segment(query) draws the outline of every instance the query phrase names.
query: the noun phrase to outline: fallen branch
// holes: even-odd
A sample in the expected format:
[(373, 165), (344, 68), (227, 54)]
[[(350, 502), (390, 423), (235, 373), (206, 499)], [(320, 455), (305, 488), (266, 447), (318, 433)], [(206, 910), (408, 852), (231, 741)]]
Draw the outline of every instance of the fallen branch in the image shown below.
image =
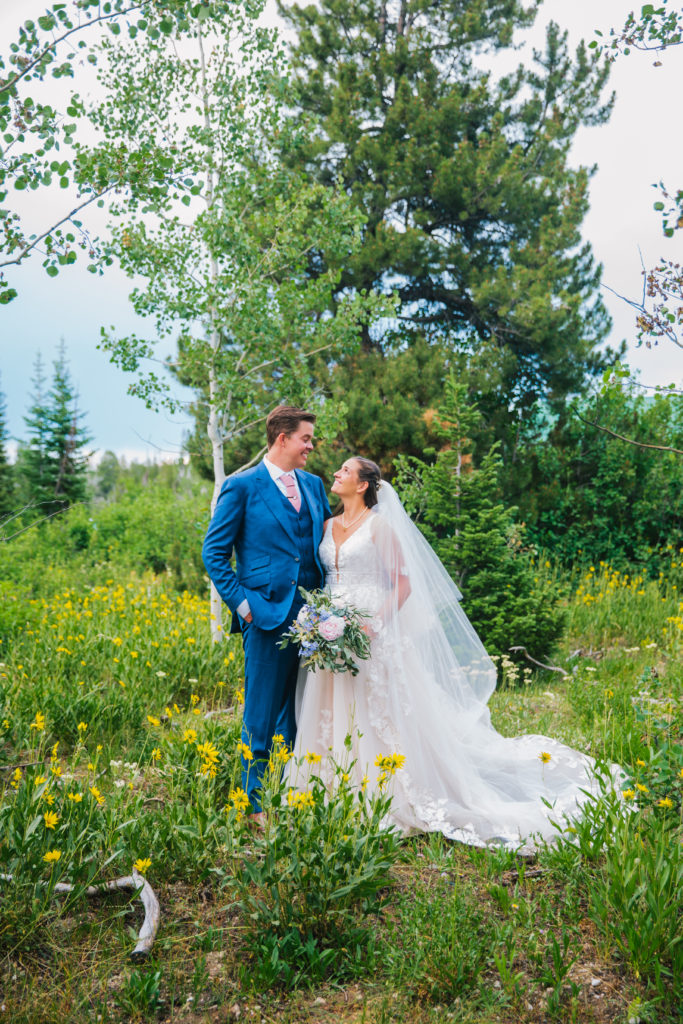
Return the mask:
[[(523, 880), (539, 877), (546, 873), (549, 869), (540, 867), (523, 871)], [(500, 878), (504, 885), (514, 881), (519, 880), (520, 876), (520, 872), (516, 869), (509, 870)]]
[[(154, 943), (159, 924), (160, 914), (159, 904), (155, 894), (146, 879), (133, 868), (132, 874), (97, 885), (88, 886), (84, 894), (88, 896), (96, 897), (122, 891), (131, 890), (137, 891), (145, 910), (145, 915), (142, 926), (139, 932), (137, 944), (130, 954), (131, 960), (138, 961), (146, 959)], [(69, 893), (78, 888), (69, 883), (56, 882), (53, 891), (64, 893)], [(13, 881), (12, 874), (0, 874), (0, 881)]]
[(514, 646), (509, 648), (509, 652), (523, 652), (526, 658), (535, 665), (546, 670), (557, 672), (566, 677), (570, 674), (564, 669), (560, 667), (547, 665), (538, 661), (529, 655), (525, 647), (521, 646)]
[(228, 708), (222, 708), (207, 711), (204, 715), (204, 719), (208, 719), (215, 716), (220, 715), (229, 715), (235, 713), (235, 707), (234, 705)]

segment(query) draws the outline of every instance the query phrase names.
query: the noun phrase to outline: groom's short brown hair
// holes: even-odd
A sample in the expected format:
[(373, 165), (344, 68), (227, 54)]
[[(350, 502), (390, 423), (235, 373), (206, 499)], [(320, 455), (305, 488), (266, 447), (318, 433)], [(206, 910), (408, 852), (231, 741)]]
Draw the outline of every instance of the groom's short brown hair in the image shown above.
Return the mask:
[(272, 448), (281, 432), (288, 436), (295, 432), (302, 421), (315, 423), (316, 415), (301, 408), (282, 405), (272, 410), (268, 415), (266, 421), (266, 431), (268, 448)]

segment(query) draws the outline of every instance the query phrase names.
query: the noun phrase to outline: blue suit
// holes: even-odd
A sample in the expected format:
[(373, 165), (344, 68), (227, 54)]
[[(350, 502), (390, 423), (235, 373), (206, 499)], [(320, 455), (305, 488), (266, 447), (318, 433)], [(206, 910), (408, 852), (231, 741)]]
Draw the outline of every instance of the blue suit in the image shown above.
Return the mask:
[[(233, 613), (233, 629), (241, 625), (245, 654), (245, 703), (241, 738), (253, 753), (253, 762), (243, 761), (243, 783), (255, 810), (259, 809), (260, 780), (271, 749), (273, 735), (281, 734), (287, 744), (293, 745), (296, 732), (294, 701), (299, 652), (293, 644), (281, 651), (276, 645), (303, 603), (298, 588), (313, 589), (322, 585), (323, 573), (317, 556), (325, 521), (331, 514), (321, 479), (298, 469), (295, 473), (302, 501), (299, 514), (278, 488), (263, 462), (255, 467), (228, 479), (223, 486), (203, 546), (203, 559), (208, 572), (222, 598)], [(254, 621), (248, 623), (241, 621), (235, 611), (246, 598)], [(233, 551), (236, 557), (235, 569), (230, 563)]]

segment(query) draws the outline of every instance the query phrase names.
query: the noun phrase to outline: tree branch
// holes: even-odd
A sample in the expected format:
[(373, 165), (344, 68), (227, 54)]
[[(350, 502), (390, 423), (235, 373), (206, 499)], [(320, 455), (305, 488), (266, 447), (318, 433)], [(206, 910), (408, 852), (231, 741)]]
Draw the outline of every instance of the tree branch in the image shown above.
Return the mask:
[(623, 441), (634, 446), (646, 449), (673, 453), (683, 455), (683, 450), (668, 446), (647, 444), (625, 436), (618, 433), (606, 427), (585, 418), (575, 409), (573, 409), (574, 414), (584, 423), (593, 427), (615, 438)]
[(56, 50), (57, 46), (72, 35), (100, 23), (112, 20), (148, 6), (150, 0), (141, 0), (141, 2), (133, 4), (128, 8), (107, 14), (101, 14), (85, 22), (74, 26), (42, 49), (40, 53), (12, 78), (0, 84), (0, 95), (11, 90), (16, 84), (24, 78), (39, 64), (43, 61), (50, 51)]
[(0, 268), (12, 265), (19, 265), (33, 249), (34, 249), (48, 236), (63, 224), (69, 221), (81, 210), (93, 202), (105, 195), (115, 187), (113, 183), (106, 188), (102, 192), (94, 193), (73, 209), (61, 219), (23, 248), (21, 253), (16, 258), (0, 261)]

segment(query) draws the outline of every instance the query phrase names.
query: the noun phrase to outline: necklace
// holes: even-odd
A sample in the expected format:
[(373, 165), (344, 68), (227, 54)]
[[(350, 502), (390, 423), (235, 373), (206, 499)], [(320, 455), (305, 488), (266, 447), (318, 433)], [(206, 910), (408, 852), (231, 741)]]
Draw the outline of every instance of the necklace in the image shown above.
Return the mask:
[(365, 515), (368, 510), (367, 505), (360, 514), (352, 522), (347, 525), (344, 524), (344, 512), (340, 517), (340, 522), (343, 530), (346, 532), (354, 525)]

